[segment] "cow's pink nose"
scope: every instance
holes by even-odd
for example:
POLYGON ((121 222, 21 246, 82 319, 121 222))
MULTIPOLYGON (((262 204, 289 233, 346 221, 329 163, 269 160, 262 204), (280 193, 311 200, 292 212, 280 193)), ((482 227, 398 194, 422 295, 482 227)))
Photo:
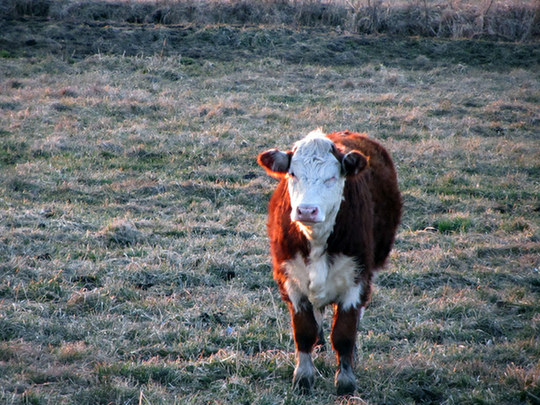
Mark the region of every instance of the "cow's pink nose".
POLYGON ((319 212, 319 210, 317 206, 309 205, 299 205, 296 210, 297 216, 297 220, 301 222, 305 221, 310 222, 315 222, 317 219, 319 212))

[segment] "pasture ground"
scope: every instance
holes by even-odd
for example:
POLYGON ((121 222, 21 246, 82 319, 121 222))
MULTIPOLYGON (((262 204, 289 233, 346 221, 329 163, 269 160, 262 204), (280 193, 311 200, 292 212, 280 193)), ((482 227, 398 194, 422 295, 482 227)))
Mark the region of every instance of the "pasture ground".
POLYGON ((0 403, 9 404, 540 404, 540 77, 538 44, 349 35, 303 29, 218 26, 205 27, 116 24, 78 24, 33 19, 1 22, 0 63, 0 403), (348 129, 367 132, 390 149, 397 167, 405 205, 403 220, 388 267, 378 275, 373 299, 359 330, 356 397, 335 398, 333 384, 335 361, 331 349, 316 355, 317 378, 313 395, 301 397, 291 390, 294 350, 287 313, 272 279, 265 228, 267 202, 275 182, 256 165, 256 154, 270 147, 285 148, 319 125, 328 131, 348 129))

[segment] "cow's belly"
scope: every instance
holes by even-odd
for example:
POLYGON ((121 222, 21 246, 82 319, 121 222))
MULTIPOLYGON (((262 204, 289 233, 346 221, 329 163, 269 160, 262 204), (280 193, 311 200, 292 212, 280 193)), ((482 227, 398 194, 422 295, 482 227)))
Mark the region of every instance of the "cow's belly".
POLYGON ((351 256, 339 255, 333 258, 332 264, 329 264, 327 255, 323 254, 316 259, 310 258, 307 265, 301 255, 297 255, 294 259, 288 261, 283 264, 287 275, 285 286, 290 299, 297 312, 304 297, 307 297, 315 308, 321 308, 331 303, 338 303, 347 308, 355 306, 359 303, 362 288, 360 284, 355 283, 356 273, 360 268, 351 256))

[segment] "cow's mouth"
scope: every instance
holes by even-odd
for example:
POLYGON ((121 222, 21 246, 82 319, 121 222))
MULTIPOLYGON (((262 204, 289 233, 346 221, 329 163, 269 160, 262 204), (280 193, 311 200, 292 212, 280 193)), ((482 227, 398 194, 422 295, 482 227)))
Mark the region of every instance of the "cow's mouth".
POLYGON ((294 221, 297 222, 305 226, 313 226, 319 224, 320 224, 324 221, 316 220, 298 220, 298 219, 294 221))

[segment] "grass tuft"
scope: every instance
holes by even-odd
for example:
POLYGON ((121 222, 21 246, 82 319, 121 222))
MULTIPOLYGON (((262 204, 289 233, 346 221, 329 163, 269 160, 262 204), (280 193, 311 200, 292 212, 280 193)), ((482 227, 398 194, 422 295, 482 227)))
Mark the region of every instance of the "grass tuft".
POLYGON ((457 216, 450 218, 443 218, 439 219, 435 222, 434 226, 439 232, 444 233, 463 232, 467 232, 472 225, 472 221, 469 218, 457 216))
POLYGON ((143 237, 141 232, 138 230, 133 222, 123 219, 116 219, 104 227, 98 232, 97 236, 105 240, 109 244, 117 244, 121 246, 132 246, 141 241, 143 237))

